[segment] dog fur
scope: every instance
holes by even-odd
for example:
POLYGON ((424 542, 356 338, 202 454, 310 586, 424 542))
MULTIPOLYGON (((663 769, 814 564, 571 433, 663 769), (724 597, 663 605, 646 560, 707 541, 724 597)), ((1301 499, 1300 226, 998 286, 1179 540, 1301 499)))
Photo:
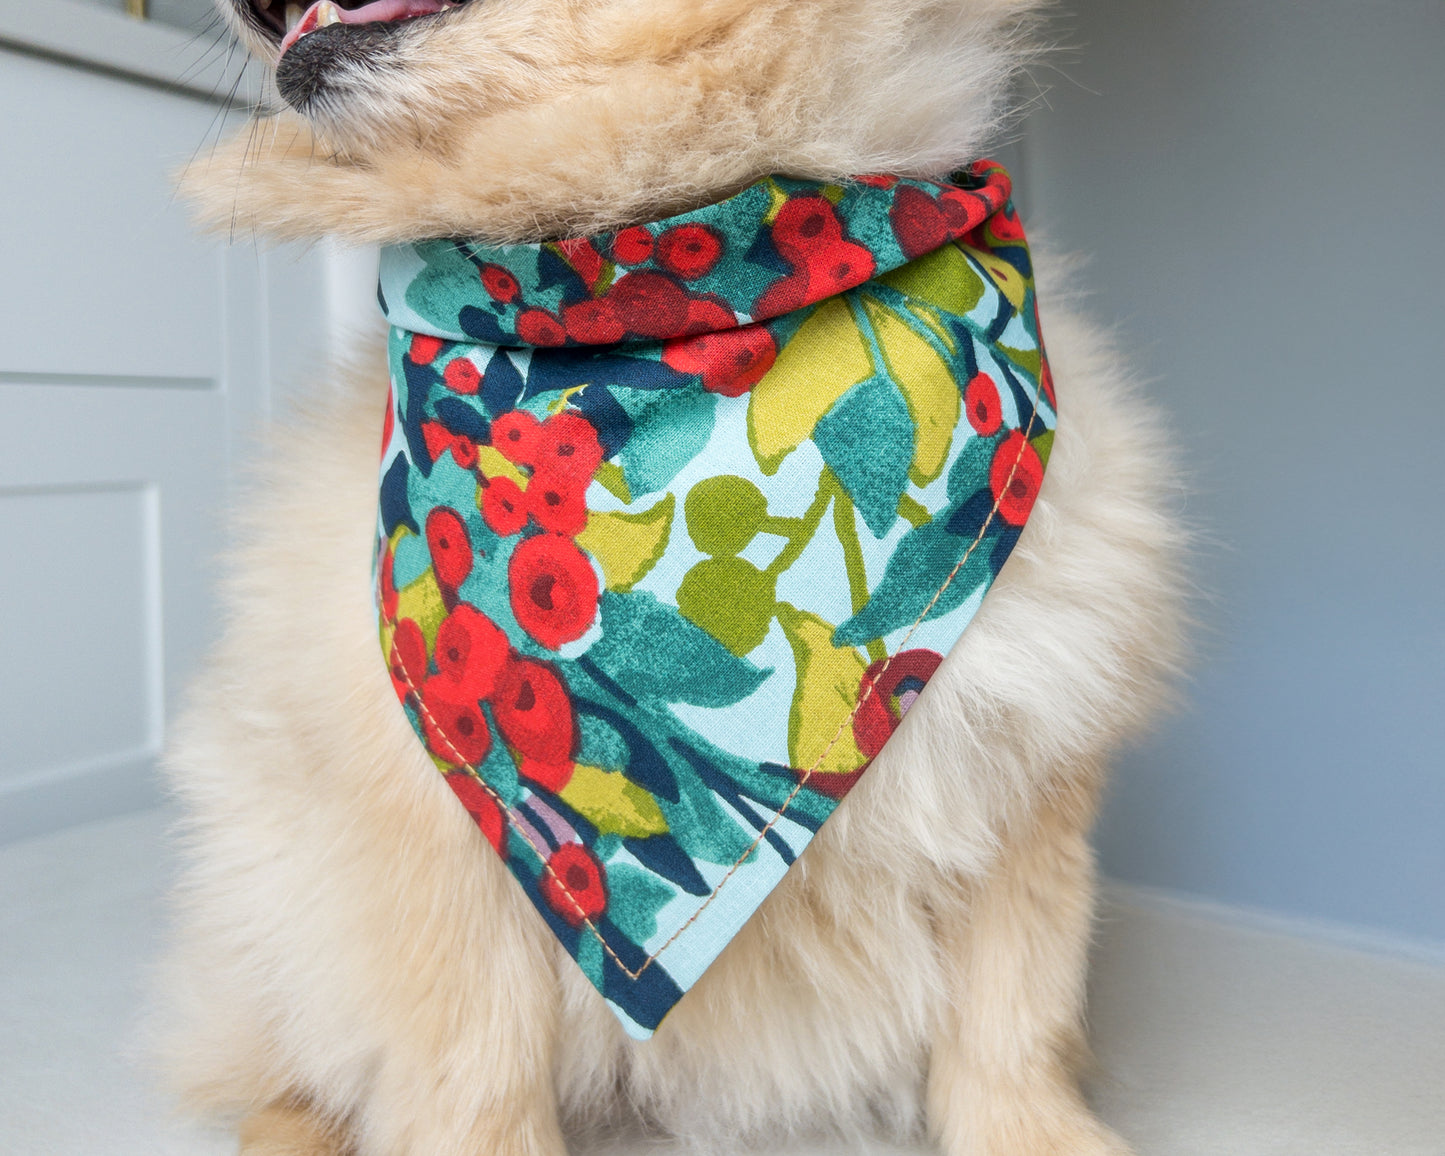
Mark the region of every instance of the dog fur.
MULTIPOLYGON (((1118 1156, 1127 1148, 1088 1112, 1076 1085, 1095 870, 1087 839, 1109 753, 1158 707, 1181 653, 1180 544, 1170 449, 1155 416, 1129 383, 1119 353, 1065 301, 1047 260, 1039 261, 1040 302, 1062 413, 1049 469, 1027 529, 979 613, 902 727, 774 893, 649 1042, 631 1042, 457 805, 398 709, 377 644, 368 570, 376 502, 376 435, 387 384, 381 355, 338 371, 274 437, 248 501, 224 593, 228 622, 170 747, 169 778, 184 807, 186 862, 162 991, 167 1013, 162 1058, 191 1106, 239 1125, 244 1156, 562 1156, 565 1130, 636 1119, 701 1148, 812 1133, 927 1135, 949 1156, 1118 1156)), ((1003 114, 1007 84, 1031 49, 1029 4, 996 0, 477 0, 465 8, 397 30, 395 61, 365 84, 349 74, 305 117, 282 113, 220 152, 187 186, 209 225, 278 237, 337 235, 371 242, 459 234, 518 241, 628 224, 718 199, 770 171, 828 179, 872 171, 936 175, 978 155, 1003 114)), ((275 51, 243 26, 260 56, 275 51)))

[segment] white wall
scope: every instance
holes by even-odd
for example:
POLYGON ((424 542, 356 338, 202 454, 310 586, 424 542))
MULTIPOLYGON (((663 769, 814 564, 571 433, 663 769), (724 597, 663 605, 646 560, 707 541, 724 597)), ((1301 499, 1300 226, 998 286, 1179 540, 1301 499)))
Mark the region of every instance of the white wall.
POLYGON ((198 238, 172 195, 172 172, 204 147, 229 116, 211 93, 230 90, 220 60, 184 34, 65 0, 47 0, 44 6, 0 0, 0 215, 6 222, 0 272, 0 656, 0 842, 152 803, 158 798, 152 769, 168 722, 215 628, 213 558, 225 543, 227 495, 257 431, 284 393, 322 371, 337 327, 374 314, 374 257, 326 248, 265 251, 198 238))
POLYGON ((1069 0, 1056 32, 1075 48, 1037 75, 1050 89, 1027 129, 1028 205, 1056 242, 1092 255, 1085 278, 1097 316, 1114 321, 1174 422, 1191 476, 1190 515, 1203 531, 1197 563, 1201 656, 1188 707, 1124 764, 1098 834, 1105 868, 1122 878, 1403 935, 1445 940, 1445 459, 1439 444, 1445 413, 1445 5, 1438 0, 1200 0, 1069 0))

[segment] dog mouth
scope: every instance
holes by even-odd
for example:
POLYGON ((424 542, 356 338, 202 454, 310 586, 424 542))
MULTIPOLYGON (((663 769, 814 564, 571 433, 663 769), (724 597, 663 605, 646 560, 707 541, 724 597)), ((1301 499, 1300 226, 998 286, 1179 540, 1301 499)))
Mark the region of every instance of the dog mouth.
POLYGON ((363 26, 390 25, 408 21, 433 17, 464 4, 468 0, 316 0, 307 7, 289 0, 243 0, 255 28, 276 46, 282 57, 299 42, 322 29, 335 29, 332 35, 363 26))

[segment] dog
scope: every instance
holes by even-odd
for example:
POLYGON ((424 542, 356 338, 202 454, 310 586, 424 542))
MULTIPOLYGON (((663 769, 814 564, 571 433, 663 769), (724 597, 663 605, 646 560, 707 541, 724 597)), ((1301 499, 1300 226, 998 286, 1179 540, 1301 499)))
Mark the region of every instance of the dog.
MULTIPOLYGON (((1095 871, 1088 838, 1109 755, 1163 703, 1183 652, 1181 549, 1172 449, 1155 412, 1137 396, 1120 352, 1074 309, 1048 260, 1037 261, 1038 301, 1062 415, 1029 522, 975 616, 909 714, 805 851, 648 1041, 632 1040, 494 854, 411 729, 381 655, 367 562, 377 528, 377 432, 388 389, 381 354, 342 367, 275 432, 246 502, 223 594, 227 622, 169 745, 166 770, 185 817, 174 938, 163 966, 161 1059, 187 1105, 238 1127, 244 1156, 473 1156, 481 1151, 560 1156, 572 1132, 636 1120, 694 1147, 769 1142, 816 1133, 928 1138, 950 1156, 1118 1156, 1127 1146, 1091 1114, 1078 1088, 1095 871)), ((271 72, 286 110, 264 118, 184 179, 203 224, 232 234, 393 244, 460 237, 500 246, 600 235, 713 205, 772 175, 843 185, 866 174, 933 179, 975 160, 1006 121, 1011 83, 1036 52, 1036 6, 1026 0, 382 0, 287 10, 276 0, 219 0, 234 30, 271 72)))

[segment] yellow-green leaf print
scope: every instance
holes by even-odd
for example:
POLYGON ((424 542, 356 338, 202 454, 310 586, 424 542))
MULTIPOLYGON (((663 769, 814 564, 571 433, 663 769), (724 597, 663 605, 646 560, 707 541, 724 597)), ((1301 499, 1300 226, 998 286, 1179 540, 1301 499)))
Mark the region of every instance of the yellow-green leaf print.
POLYGON ((909 476, 916 485, 925 486, 939 476, 946 461, 953 432, 959 420, 961 396, 951 370, 929 342, 915 332, 902 318, 878 302, 864 296, 863 304, 883 352, 889 375, 902 393, 915 426, 915 449, 909 476))
POLYGON ((665 550, 670 534, 676 502, 675 494, 670 493, 646 511, 635 513, 609 512, 591 512, 585 529, 576 535, 577 543, 600 562, 608 589, 621 592, 628 590, 651 570, 665 550))
POLYGON ((641 838, 666 833, 668 828, 665 818, 651 795, 642 787, 632 782, 620 771, 608 771, 598 767, 578 764, 559 795, 566 803, 595 826, 601 834, 612 834, 624 837, 641 838))
POLYGON ((820 305, 781 350, 774 365, 751 391, 748 412, 748 437, 756 458, 764 474, 775 474, 784 458, 810 436, 817 422, 847 390, 874 373, 870 353, 843 298, 837 296, 820 305))
POLYGON ((776 616, 793 651, 798 676, 789 717, 789 759, 794 768, 822 773, 852 773, 866 761, 856 742, 851 722, 866 664, 856 649, 832 646, 834 627, 817 616, 779 603, 776 616))
POLYGON ((398 591, 396 621, 409 618, 416 621, 422 632, 429 653, 434 649, 437 630, 448 612, 432 569, 428 568, 410 584, 398 591))
POLYGON ((966 253, 975 260, 999 290, 1016 310, 1022 310, 1028 286, 1023 276, 1014 265, 993 253, 965 246, 966 253))
POLYGON ((953 245, 946 245, 878 278, 881 283, 954 314, 965 315, 977 306, 984 293, 984 283, 977 270, 960 249, 953 245))

